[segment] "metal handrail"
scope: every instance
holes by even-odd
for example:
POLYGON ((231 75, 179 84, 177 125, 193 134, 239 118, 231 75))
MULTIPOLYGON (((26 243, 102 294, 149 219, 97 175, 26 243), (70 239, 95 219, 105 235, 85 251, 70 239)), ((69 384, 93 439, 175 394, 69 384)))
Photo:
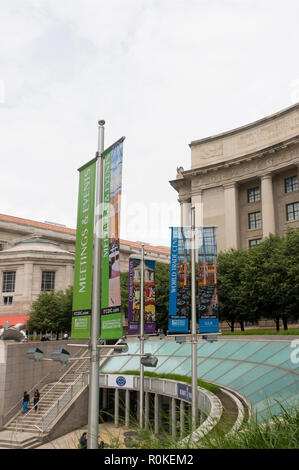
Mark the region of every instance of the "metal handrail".
MULTIPOLYGON (((21 407, 23 400, 24 399, 20 399, 17 403, 10 408, 3 416, 3 419, 2 424, 5 425, 10 421, 10 418, 6 419, 11 414, 14 409, 16 410, 21 407)), ((51 376, 51 372, 50 372, 43 377, 30 389, 28 393, 30 394, 35 388, 38 388, 38 385, 45 381, 47 377, 51 376)), ((74 367, 75 363, 73 363, 66 372, 59 380, 60 380, 74 367)), ((59 368, 58 372, 64 367, 66 366, 63 366, 59 368)), ((13 419, 15 415, 13 414, 11 419, 13 419)), ((80 351, 79 349, 79 353, 80 355, 80 351)), ((28 414, 30 411, 27 414, 28 417, 28 414)))
POLYGON ((57 417, 60 412, 72 399, 77 392, 82 387, 83 381, 83 373, 81 373, 62 395, 50 408, 42 417, 41 419, 42 431, 44 433, 51 422, 57 417), (69 396, 69 398, 61 408, 60 407, 60 403, 64 398, 71 390, 70 398, 69 396), (47 423, 47 419, 50 415, 51 417, 52 412, 56 407, 56 411, 53 415, 51 419, 47 423), (80 381, 80 386, 77 391, 75 387, 76 386, 79 381, 80 381))

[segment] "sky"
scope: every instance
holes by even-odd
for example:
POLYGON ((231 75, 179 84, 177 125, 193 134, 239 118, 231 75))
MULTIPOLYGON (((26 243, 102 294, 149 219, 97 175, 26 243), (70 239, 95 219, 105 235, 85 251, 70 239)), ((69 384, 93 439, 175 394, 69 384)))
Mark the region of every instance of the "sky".
POLYGON ((175 178, 178 165, 190 170, 191 164, 189 142, 241 126, 276 112, 299 101, 298 0, 25 0, 0 0, 0 213, 34 220, 60 223, 72 228, 76 228, 78 189, 78 168, 95 156, 97 149, 99 119, 105 119, 105 148, 124 135, 123 180, 120 238, 160 245, 170 245, 170 226, 179 224, 179 205, 176 192, 168 182, 175 178))

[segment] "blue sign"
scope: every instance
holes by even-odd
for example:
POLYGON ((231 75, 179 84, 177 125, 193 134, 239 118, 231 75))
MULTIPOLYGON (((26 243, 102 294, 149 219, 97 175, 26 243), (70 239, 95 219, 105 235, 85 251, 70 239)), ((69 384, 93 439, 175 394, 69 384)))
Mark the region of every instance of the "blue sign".
POLYGON ((186 318, 169 318, 168 331, 171 332, 177 332, 188 333, 189 329, 189 320, 186 318))
POLYGON ((199 333, 210 333, 219 332, 219 322, 218 318, 208 318, 202 319, 203 318, 199 319, 199 333))
POLYGON ((126 381, 125 377, 121 376, 120 376, 116 378, 116 382, 118 386, 122 387, 126 385, 126 381))
POLYGON ((177 392, 178 398, 184 399, 185 400, 189 402, 192 402, 192 387, 178 383, 178 387, 177 392))

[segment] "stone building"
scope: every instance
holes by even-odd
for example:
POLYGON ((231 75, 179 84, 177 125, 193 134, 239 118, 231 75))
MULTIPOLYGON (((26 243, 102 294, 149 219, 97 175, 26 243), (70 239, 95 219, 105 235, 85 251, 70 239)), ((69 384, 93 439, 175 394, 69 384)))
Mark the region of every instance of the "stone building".
POLYGON ((196 225, 214 225, 218 227, 217 233, 218 251, 234 248, 245 249, 257 244, 271 233, 277 233, 282 236, 289 227, 299 227, 299 202, 298 179, 299 157, 299 103, 247 125, 213 136, 191 142, 191 169, 185 170, 181 167, 177 169, 177 178, 169 182, 177 192, 181 210, 181 225, 190 225, 190 215, 191 205, 195 206, 196 225))
MULTIPOLYGON (((26 322, 32 303, 42 291, 63 290, 73 284, 76 230, 63 226, 33 221, 16 217, 0 214, 0 287, 1 291, 0 304, 0 327, 7 320, 13 324, 26 322)), ((141 249, 141 243, 120 240, 120 271, 128 271, 129 255, 137 256, 141 249)), ((170 248, 146 245, 145 249, 151 258, 164 263, 170 263, 170 248)))

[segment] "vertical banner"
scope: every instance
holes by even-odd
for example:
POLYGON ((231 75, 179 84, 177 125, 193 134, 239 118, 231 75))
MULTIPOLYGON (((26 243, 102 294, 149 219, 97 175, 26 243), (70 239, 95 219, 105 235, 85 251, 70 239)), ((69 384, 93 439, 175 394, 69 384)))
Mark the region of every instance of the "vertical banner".
POLYGON ((171 242, 170 282, 169 295, 169 316, 168 331, 170 332, 185 333, 189 331, 189 322, 191 310, 190 280, 189 271, 191 240, 191 227, 172 227, 171 242))
POLYGON ((199 284, 198 297, 199 333, 219 332, 218 307, 217 284, 217 263, 216 265, 217 252, 216 227, 199 227, 198 230, 198 284, 199 284))
MULTIPOLYGON (((140 308, 141 292, 140 288, 141 284, 141 260, 136 258, 129 258, 129 291, 128 314, 128 334, 139 334, 140 328, 140 308)), ((148 334, 156 332, 155 313, 155 260, 144 260, 144 332, 148 334)))
POLYGON ((120 211, 122 176, 123 140, 120 140, 110 148, 104 152, 105 159, 104 176, 103 213, 102 265, 101 306, 101 339, 117 339, 123 337, 123 330, 121 308, 120 275, 120 242, 119 238, 120 220, 120 211))
POLYGON ((90 320, 92 305, 92 281, 93 257, 94 210, 95 190, 96 168, 96 159, 94 159, 80 168, 79 185, 78 208, 77 218, 76 247, 73 296, 73 312, 71 338, 89 338, 90 334, 90 320))

